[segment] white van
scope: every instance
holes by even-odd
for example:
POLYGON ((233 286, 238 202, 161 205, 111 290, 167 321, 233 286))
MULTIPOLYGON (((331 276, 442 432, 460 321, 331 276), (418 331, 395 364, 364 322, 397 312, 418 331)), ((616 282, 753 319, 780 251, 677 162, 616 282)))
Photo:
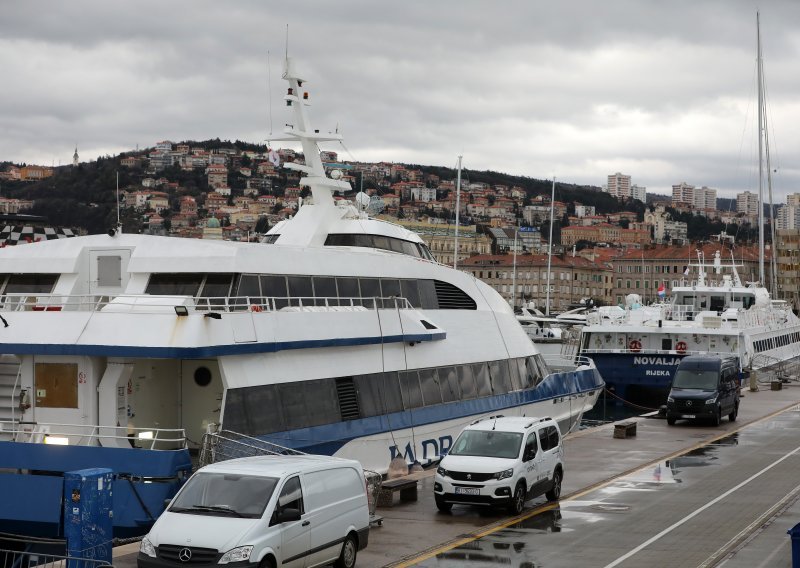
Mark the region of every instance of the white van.
POLYGON ((323 456, 302 455, 298 456, 258 456, 220 462, 201 468, 189 479, 141 542, 137 562, 138 568, 173 568, 190 564, 195 568, 199 565, 223 565, 233 563, 236 567, 261 568, 313 567, 334 563, 338 567, 351 568, 355 565, 357 552, 367 546, 369 534, 369 514, 364 475, 360 464, 356 461, 323 456))

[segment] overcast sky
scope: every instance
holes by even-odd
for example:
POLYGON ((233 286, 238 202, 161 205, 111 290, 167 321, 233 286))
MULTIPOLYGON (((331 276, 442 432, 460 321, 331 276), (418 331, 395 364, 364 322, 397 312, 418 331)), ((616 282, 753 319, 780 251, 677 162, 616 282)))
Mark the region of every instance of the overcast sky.
MULTIPOLYGON (((655 193, 671 193, 671 185, 682 181, 717 188, 721 197, 757 187, 756 4, 753 0, 610 0, 428 1, 376 2, 207 1, 140 1, 133 2, 5 0, 0 15, 0 160, 54 165, 70 163, 76 143, 82 161, 171 140, 218 138, 261 142, 272 132, 278 135, 288 118, 282 99, 286 84, 279 78, 288 24, 290 54, 309 83, 312 122, 323 131, 339 128, 346 147, 326 145, 343 159, 454 166, 460 153, 465 169, 496 171, 601 186, 609 174, 620 171, 655 193)), ((769 0, 760 8, 775 199, 800 190, 800 56, 800 1, 769 0)))

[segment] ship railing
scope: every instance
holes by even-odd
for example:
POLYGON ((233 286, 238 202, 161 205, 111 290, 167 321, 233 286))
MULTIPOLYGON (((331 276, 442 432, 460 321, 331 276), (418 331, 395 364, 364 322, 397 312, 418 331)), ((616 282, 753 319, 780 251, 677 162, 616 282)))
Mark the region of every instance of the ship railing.
POLYGON ((184 429, 154 428, 119 426, 108 426, 61 423, 46 423, 22 421, 0 421, 0 432, 11 436, 12 441, 27 443, 42 443, 50 445, 91 446, 103 445, 100 440, 115 440, 126 444, 131 447, 150 449, 160 449, 186 447, 187 438, 184 429))
POLYGON ((775 328, 786 324, 789 320, 789 316, 790 310, 781 308, 753 308, 746 310, 739 310, 737 316, 738 327, 741 329, 749 329, 755 327, 770 327, 775 328))
POLYGON ((397 296, 354 297, 288 296, 255 296, 195 297, 176 295, 119 295, 115 296, 101 295, 73 295, 11 293, 0 296, 0 311, 12 312, 27 311, 55 312, 68 311, 88 311, 154 313, 173 313, 177 306, 185 306, 188 311, 214 311, 223 312, 248 311, 353 311, 387 309, 412 309, 412 305, 405 297, 397 296))
POLYGON ((200 451, 198 467, 202 467, 217 462, 238 458, 268 455, 307 455, 303 452, 229 430, 214 430, 214 425, 210 425, 209 430, 203 437, 200 451))

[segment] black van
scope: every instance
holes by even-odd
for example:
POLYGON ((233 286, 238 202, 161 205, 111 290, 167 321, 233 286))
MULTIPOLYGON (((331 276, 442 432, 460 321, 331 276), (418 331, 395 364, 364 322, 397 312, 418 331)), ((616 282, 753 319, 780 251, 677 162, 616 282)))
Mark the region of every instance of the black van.
POLYGON ((739 387, 739 366, 737 357, 723 357, 712 355, 691 355, 682 359, 675 373, 667 401, 667 423, 673 426, 678 419, 710 419, 715 425, 719 425, 723 415, 727 415, 731 422, 736 419, 740 402, 739 387))

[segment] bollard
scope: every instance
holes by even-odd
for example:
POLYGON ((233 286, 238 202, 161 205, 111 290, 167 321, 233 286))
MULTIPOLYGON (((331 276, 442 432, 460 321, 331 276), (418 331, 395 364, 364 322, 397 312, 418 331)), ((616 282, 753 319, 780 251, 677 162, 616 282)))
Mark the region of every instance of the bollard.
POLYGON ((791 536, 792 551, 792 568, 800 568, 800 522, 786 532, 791 536))

